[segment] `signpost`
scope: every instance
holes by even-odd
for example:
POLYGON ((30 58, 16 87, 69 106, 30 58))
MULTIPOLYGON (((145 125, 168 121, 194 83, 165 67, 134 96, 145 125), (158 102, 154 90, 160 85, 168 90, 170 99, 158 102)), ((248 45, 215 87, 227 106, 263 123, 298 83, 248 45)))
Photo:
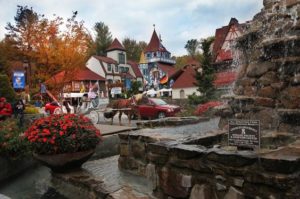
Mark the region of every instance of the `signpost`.
POLYGON ((228 144, 228 145, 233 146, 251 148, 260 148, 260 121, 258 120, 229 120, 228 144))
POLYGON ((23 71, 15 71, 13 74, 13 88, 16 89, 24 89, 25 87, 25 75, 23 71))

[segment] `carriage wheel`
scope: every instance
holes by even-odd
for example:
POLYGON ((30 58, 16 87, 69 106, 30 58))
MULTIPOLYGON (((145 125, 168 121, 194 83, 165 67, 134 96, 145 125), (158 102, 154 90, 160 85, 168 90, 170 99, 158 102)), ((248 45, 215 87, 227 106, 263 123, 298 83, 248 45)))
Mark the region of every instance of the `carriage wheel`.
POLYGON ((97 124, 99 121, 99 116, 97 112, 93 110, 93 112, 92 110, 89 114, 85 115, 90 119, 93 124, 97 124))
POLYGON ((158 118, 161 119, 166 117, 166 114, 163 112, 159 112, 158 114, 158 118))

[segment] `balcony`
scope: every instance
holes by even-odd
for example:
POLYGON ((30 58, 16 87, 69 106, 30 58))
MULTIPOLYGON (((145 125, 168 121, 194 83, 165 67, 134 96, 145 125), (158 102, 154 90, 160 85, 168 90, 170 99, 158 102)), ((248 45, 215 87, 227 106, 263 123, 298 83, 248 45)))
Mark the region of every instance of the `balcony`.
POLYGON ((148 62, 161 62, 171 64, 176 64, 176 61, 172 59, 168 58, 164 58, 154 57, 155 58, 150 58, 149 57, 148 62))

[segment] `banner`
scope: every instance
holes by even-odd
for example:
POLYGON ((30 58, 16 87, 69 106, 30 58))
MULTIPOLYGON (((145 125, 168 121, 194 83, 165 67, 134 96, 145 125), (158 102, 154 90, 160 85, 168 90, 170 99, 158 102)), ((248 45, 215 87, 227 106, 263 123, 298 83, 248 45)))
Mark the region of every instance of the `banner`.
POLYGON ((24 89, 25 87, 25 76, 24 72, 20 71, 15 71, 13 74, 13 88, 16 89, 24 89))

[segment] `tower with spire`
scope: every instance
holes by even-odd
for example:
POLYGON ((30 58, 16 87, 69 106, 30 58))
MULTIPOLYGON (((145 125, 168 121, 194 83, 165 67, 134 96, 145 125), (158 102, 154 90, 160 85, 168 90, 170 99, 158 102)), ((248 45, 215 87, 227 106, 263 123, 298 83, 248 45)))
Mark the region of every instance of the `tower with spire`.
POLYGON ((144 51, 145 52, 142 52, 139 64, 140 71, 142 72, 147 87, 149 88, 153 88, 157 89, 166 86, 161 84, 160 81, 163 77, 170 76, 174 71, 175 73, 175 68, 174 66, 176 62, 171 57, 171 53, 166 49, 162 43, 161 36, 156 33, 155 26, 154 24, 154 29, 150 41, 144 51))

